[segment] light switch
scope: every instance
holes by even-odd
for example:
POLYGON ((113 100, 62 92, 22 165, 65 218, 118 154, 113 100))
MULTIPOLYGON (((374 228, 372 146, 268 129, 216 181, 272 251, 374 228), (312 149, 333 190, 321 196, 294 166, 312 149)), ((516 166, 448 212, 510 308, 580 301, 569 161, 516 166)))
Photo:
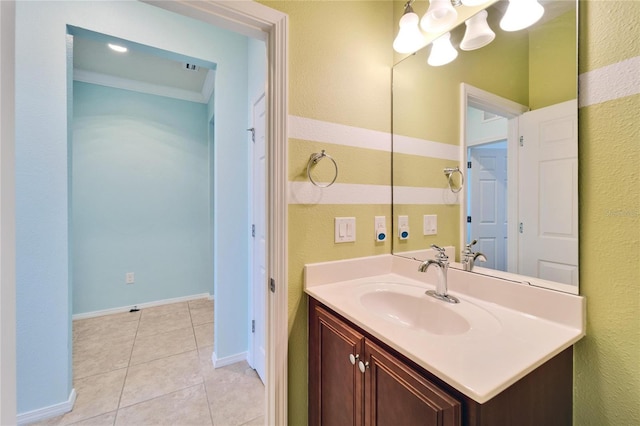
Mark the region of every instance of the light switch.
POLYGON ((423 220, 423 230, 424 235, 436 235, 437 233, 437 215, 424 215, 423 220))
POLYGON ((334 242, 337 243, 351 242, 355 241, 356 229, 355 217, 335 217, 335 235, 334 242))

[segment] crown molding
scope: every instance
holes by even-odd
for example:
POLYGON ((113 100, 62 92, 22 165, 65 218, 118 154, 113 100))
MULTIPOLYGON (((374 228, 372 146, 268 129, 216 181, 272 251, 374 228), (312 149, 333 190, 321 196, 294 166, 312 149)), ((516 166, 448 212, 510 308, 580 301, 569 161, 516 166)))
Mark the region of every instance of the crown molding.
MULTIPOLYGON (((202 92, 198 92, 164 86, 123 78, 95 72, 74 68, 73 73, 73 79, 77 81, 143 93, 206 104, 210 96, 205 98, 204 86, 202 92)), ((211 84, 210 92, 213 93, 213 77, 211 84)), ((207 75, 207 81, 209 78, 210 71, 207 75)), ((207 85, 205 80, 205 87, 207 85)))

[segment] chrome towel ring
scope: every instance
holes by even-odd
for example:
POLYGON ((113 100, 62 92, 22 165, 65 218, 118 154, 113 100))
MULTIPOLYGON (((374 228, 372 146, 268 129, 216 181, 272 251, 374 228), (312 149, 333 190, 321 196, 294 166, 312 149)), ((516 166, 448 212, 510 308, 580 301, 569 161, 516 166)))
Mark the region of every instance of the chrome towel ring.
POLYGON ((328 154, 323 149, 320 153, 315 153, 311 154, 307 167, 307 175, 312 184, 316 186, 321 188, 325 188, 330 186, 336 181, 338 174, 338 167, 336 161, 328 154), (335 170, 335 174, 333 178, 329 183, 324 185, 317 182, 312 178, 311 173, 311 167, 316 164, 325 157, 332 161, 335 170))
POLYGON ((460 170, 458 166, 454 167, 456 168, 446 168, 444 169, 444 173, 448 180, 448 184, 450 189, 453 193, 457 193, 461 191, 463 187, 464 183, 464 176, 461 170, 460 170), (458 188, 454 190, 454 184, 452 181, 452 177, 455 173, 459 173, 460 175, 460 184, 458 188))

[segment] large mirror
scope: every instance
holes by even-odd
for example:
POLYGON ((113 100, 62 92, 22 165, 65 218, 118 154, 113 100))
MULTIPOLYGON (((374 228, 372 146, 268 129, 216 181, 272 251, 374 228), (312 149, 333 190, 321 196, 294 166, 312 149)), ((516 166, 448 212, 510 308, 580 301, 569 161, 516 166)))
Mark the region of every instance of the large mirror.
MULTIPOLYGON (((411 55, 397 56, 392 78, 393 186, 393 254, 419 259, 428 258, 430 244, 450 247, 455 256, 453 267, 461 267, 462 253, 466 245, 477 241, 470 250, 484 254, 485 262, 478 258, 472 271, 578 294, 577 128, 577 1, 540 1, 546 10, 541 20, 525 30, 505 33, 498 24, 509 2, 499 1, 487 7, 489 25, 496 35, 491 43, 477 50, 460 51, 454 61, 442 66, 429 66, 427 61, 432 49, 430 45, 411 55)), ((464 36, 466 26, 463 22, 450 30, 452 45, 457 48, 464 36)), ((419 15, 424 12, 416 1, 412 6, 419 15)), ((398 20, 402 13, 401 6, 394 19, 398 20)))

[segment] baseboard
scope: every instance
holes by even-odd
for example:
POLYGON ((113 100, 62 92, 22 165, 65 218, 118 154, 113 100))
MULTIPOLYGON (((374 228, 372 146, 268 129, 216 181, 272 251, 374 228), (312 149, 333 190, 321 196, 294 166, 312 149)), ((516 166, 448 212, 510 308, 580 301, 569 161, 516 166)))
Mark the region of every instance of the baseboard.
POLYGON ((68 400, 62 403, 31 411, 17 415, 17 425, 23 425, 44 420, 62 415, 72 410, 76 400, 76 392, 73 388, 70 394, 68 400))
POLYGON ((221 358, 217 358, 215 351, 212 354, 212 362, 214 368, 219 368, 236 363, 242 361, 246 361, 248 358, 248 352, 245 351, 237 354, 221 358))
POLYGON ((77 320, 124 312, 128 312, 133 308, 141 309, 175 303, 206 298, 213 301, 213 297, 208 292, 194 295, 156 301, 143 303, 121 307, 102 310, 89 312, 78 314, 74 314, 72 317, 73 320, 77 320))

